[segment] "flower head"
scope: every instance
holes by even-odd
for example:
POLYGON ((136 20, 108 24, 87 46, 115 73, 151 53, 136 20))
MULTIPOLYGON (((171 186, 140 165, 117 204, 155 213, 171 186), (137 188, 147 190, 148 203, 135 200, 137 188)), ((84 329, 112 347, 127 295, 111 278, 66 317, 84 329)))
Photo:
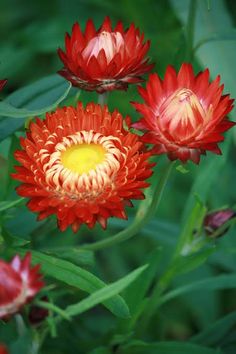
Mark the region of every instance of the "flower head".
MULTIPOLYGON (((236 213, 234 210, 227 208, 229 209, 225 209, 212 212, 207 214, 204 219, 204 228, 208 236, 212 236, 215 232, 224 226, 227 222, 236 217, 236 213)), ((218 237, 223 235, 228 231, 228 227, 226 227, 219 235, 218 233, 218 237)))
POLYGON ((167 153, 169 158, 172 160, 180 159, 184 164, 188 160, 199 163, 201 154, 205 154, 207 150, 217 154, 222 153, 217 144, 225 139, 222 133, 231 128, 235 123, 228 120, 226 116, 233 108, 233 100, 227 95, 222 95, 223 85, 220 85, 220 75, 211 83, 209 83, 209 73, 208 69, 194 77, 193 70, 191 64, 182 64, 178 75, 172 66, 168 66, 163 82, 157 74, 151 74, 146 89, 140 87, 139 92, 145 102, 144 104, 132 103, 135 107, 144 117, 133 126, 146 131, 142 139, 146 143, 154 144, 153 152, 160 154, 167 153))
POLYGON ((0 344, 0 354, 8 354, 9 353, 5 345, 1 343, 0 344))
POLYGON ((32 268, 30 267, 31 259, 31 254, 28 252, 22 261, 18 255, 15 256, 10 263, 0 260, 0 318, 4 319, 18 312, 24 304, 28 303, 39 291, 42 287, 43 283, 41 280, 41 276, 38 272, 40 266, 38 265, 32 268))
POLYGON ((27 138, 21 140, 22 151, 17 151, 14 156, 23 165, 15 167, 18 172, 12 176, 24 183, 16 189, 19 195, 30 198, 28 205, 29 209, 39 213, 39 220, 43 219, 52 214, 56 214, 59 226, 63 232, 70 224, 75 233, 83 222, 92 229, 97 220, 105 229, 107 220, 111 216, 126 218, 125 205, 132 206, 130 199, 143 199, 143 194, 141 190, 149 185, 144 181, 152 174, 151 165, 147 160, 151 153, 144 152, 144 147, 138 136, 131 133, 123 127, 124 122, 121 115, 117 110, 110 114, 106 106, 102 107, 98 104, 90 103, 84 109, 80 102, 77 108, 71 107, 58 108, 54 113, 48 113, 44 122, 38 119, 31 123, 27 138))
POLYGON ((5 78, 4 80, 0 80, 0 91, 3 89, 7 82, 7 81, 5 78))
POLYGON ((150 45, 150 41, 144 42, 144 35, 140 35, 139 31, 133 24, 125 31, 121 22, 118 22, 113 31, 109 17, 106 17, 101 27, 96 31, 92 20, 88 20, 84 34, 82 32, 78 23, 75 23, 72 29, 72 35, 66 34, 65 41, 65 53, 60 48, 58 51, 59 56, 64 64, 64 68, 58 72, 74 85, 83 89, 91 91, 95 90, 100 93, 110 90, 119 89, 127 89, 129 83, 137 83, 142 81, 141 75, 151 70, 153 65, 148 63, 148 58, 145 57, 150 45))

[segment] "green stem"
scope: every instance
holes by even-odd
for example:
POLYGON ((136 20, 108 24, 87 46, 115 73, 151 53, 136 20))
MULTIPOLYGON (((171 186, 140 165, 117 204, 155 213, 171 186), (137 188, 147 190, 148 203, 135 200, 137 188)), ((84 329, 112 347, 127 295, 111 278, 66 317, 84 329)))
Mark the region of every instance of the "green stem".
POLYGON ((108 100, 109 92, 107 91, 103 93, 98 95, 98 103, 101 105, 103 105, 107 104, 108 100))
POLYGON ((23 318, 20 314, 16 314, 15 317, 16 324, 18 335, 19 337, 23 336, 26 330, 26 328, 23 318))
POLYGON ((162 174, 160 180, 157 184, 149 204, 148 206, 141 203, 133 223, 128 227, 114 236, 91 244, 87 244, 81 247, 84 249, 96 251, 97 250, 112 246, 129 239, 137 234, 140 230, 151 218, 155 213, 163 194, 164 189, 171 171, 173 164, 169 162, 162 174))
POLYGON ((74 97, 74 104, 77 105, 77 103, 78 103, 81 92, 82 91, 78 89, 78 90, 75 96, 74 97))
POLYGON ((35 302, 35 305, 40 307, 51 311, 56 313, 66 320, 69 321, 70 321, 70 316, 63 310, 52 303, 47 302, 39 300, 35 302))
POLYGON ((197 4, 197 0, 190 0, 188 18, 186 28, 186 49, 185 60, 188 62, 190 62, 192 58, 193 53, 194 39, 195 20, 196 14, 197 4))
POLYGON ((162 297, 163 292, 167 289, 171 281, 174 277, 176 274, 175 265, 177 261, 178 263, 178 258, 174 258, 174 254, 166 270, 160 278, 158 282, 156 284, 148 301, 146 306, 143 311, 144 313, 140 322, 140 324, 137 330, 137 336, 142 336, 145 332, 152 317, 155 313, 156 311, 163 302, 163 295, 162 297))
POLYGON ((23 198, 20 198, 16 200, 12 201, 0 202, 0 212, 1 212, 16 206, 17 205, 21 203, 26 199, 22 197, 23 198))

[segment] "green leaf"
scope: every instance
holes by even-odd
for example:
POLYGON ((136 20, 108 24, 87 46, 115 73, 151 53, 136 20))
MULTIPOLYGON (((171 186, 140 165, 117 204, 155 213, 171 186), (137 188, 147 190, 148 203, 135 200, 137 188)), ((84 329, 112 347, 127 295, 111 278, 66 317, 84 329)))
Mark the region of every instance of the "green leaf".
POLYGON ((24 331, 17 339, 12 341, 9 349, 11 354, 27 353, 25 354, 32 353, 31 349, 32 347, 32 340, 31 331, 29 330, 24 329, 24 331))
MULTIPOLYGON (((202 64, 202 68, 209 67, 213 79, 220 73, 223 82, 227 91, 231 92, 234 98, 236 94, 235 80, 236 72, 236 65, 235 67, 236 56, 235 47, 229 39, 229 35, 231 32, 231 38, 235 37, 235 33, 234 22, 233 22, 226 2, 222 0, 212 1, 212 5, 210 11, 208 9, 205 0, 199 0, 197 3, 197 12, 195 22, 194 35, 196 44, 207 37, 213 37, 218 33, 227 33, 227 38, 222 38, 220 41, 208 42, 198 50, 196 54, 198 59, 202 64)), ((170 0, 176 14, 184 25, 186 25, 188 16, 188 7, 189 1, 170 0)))
POLYGON ((11 117, 15 118, 30 117, 43 114, 46 112, 50 111, 58 105, 62 100, 66 98, 71 88, 71 84, 63 79, 57 76, 53 75, 28 86, 19 90, 13 94, 6 100, 0 102, 0 116, 11 117), (14 105, 15 102, 21 105, 23 100, 24 106, 35 107, 35 109, 25 108, 20 108, 14 105), (48 106, 45 99, 50 92, 50 97, 52 102, 48 106), (43 97, 45 100, 42 106, 42 101, 43 97), (35 101, 33 106, 32 101, 35 101))
POLYGON ((1 235, 2 235, 4 240, 9 247, 22 247, 30 243, 30 241, 23 238, 18 237, 14 236, 10 233, 3 227, 2 226, 1 235))
POLYGON ((78 315, 86 311, 99 304, 104 302, 110 298, 113 297, 121 292, 137 278, 138 278, 143 271, 147 268, 147 264, 143 266, 138 268, 127 275, 121 279, 113 283, 114 284, 107 285, 101 289, 96 291, 88 297, 76 304, 68 306, 65 311, 69 316, 73 316, 78 315))
POLYGON ((137 279, 128 287, 124 293, 124 297, 129 307, 131 314, 132 315, 136 313, 140 306, 157 272, 158 263, 160 262, 161 254, 161 248, 157 248, 156 250, 152 252, 145 263, 147 263, 147 267, 144 271, 142 275, 142 276, 137 279))
MULTIPOLYGON (((39 252, 35 251, 31 251, 32 255, 32 259, 33 263, 40 263, 42 272, 43 273, 69 285, 84 291, 88 293, 92 293, 99 289, 100 289, 107 285, 101 280, 91 273, 69 262, 55 257, 49 256, 39 252)), ((129 316, 129 310, 127 305, 122 297, 117 295, 104 302, 104 306, 108 308, 114 315, 125 318, 129 316)), ((17 249, 17 253, 24 255, 28 250, 17 249)))
POLYGON ((195 354, 218 354, 222 353, 221 351, 185 342, 184 343, 178 342, 167 342, 151 343, 147 343, 140 341, 133 341, 122 348, 119 352, 121 354, 190 354, 188 353, 195 354))
POLYGON ((110 348, 102 347, 98 347, 100 348, 97 348, 93 350, 90 352, 88 353, 91 354, 111 354, 110 348))
POLYGON ((14 207, 19 204, 23 202, 21 201, 24 201, 25 198, 19 198, 13 201, 4 201, 0 202, 0 212, 2 212, 10 208, 14 207))
POLYGON ((51 75, 33 83, 16 91, 7 97, 4 101, 0 102, 0 116, 3 115, 9 117, 0 120, 0 141, 1 141, 23 126, 26 117, 42 114, 53 109, 68 95, 71 85, 58 75, 51 75), (17 118, 10 118, 11 115, 19 117, 17 118))
POLYGON ((188 171, 183 165, 178 165, 176 168, 176 170, 183 174, 185 174, 189 173, 189 169, 188 171))
POLYGON ((184 225, 180 236, 178 242, 175 252, 175 257, 179 254, 188 255, 186 254, 191 253, 191 249, 189 249, 189 246, 196 240, 196 236, 199 235, 202 225, 203 219, 206 213, 207 209, 197 196, 195 196, 195 202, 193 207, 184 225))
POLYGON ((209 290, 231 289, 236 289, 236 274, 228 274, 226 275, 221 275, 204 279, 193 283, 182 286, 171 291, 162 297, 161 301, 160 301, 162 304, 178 296, 194 291, 201 289, 204 289, 204 291, 209 290))
POLYGON ((41 251, 46 254, 58 257, 69 261, 73 263, 73 264, 84 265, 89 266, 94 265, 94 254, 92 251, 84 250, 80 248, 75 246, 73 247, 67 247, 63 246, 63 247, 54 248, 46 249, 42 249, 41 251))
POLYGON ((236 31, 233 29, 228 32, 221 32, 212 34, 212 36, 206 37, 200 40, 196 45, 194 49, 195 51, 196 52, 201 46, 206 44, 210 42, 217 41, 236 41, 236 31))
POLYGON ((213 248, 207 248, 193 254, 184 256, 184 255, 180 256, 177 258, 169 269, 167 274, 170 275, 171 273, 171 278, 175 276, 176 275, 187 273, 195 269, 206 262, 206 260, 218 249, 215 247, 213 248))
POLYGON ((220 345, 218 344, 225 339, 226 334, 233 329, 236 323, 236 311, 233 312, 220 319, 208 327, 203 331, 191 338, 191 342, 198 343, 210 346, 220 345))

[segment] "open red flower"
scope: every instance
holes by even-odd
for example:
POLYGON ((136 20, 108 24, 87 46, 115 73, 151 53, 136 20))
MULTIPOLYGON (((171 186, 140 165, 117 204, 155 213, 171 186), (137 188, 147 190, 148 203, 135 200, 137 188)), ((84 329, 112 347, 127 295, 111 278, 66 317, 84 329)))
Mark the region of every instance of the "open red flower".
POLYGON ((22 261, 18 255, 15 256, 10 263, 0 260, 0 318, 4 319, 16 313, 37 294, 44 284, 41 280, 41 275, 38 273, 40 266, 38 265, 32 268, 30 267, 31 259, 31 254, 28 252, 22 261))
POLYGON ((142 81, 141 75, 151 70, 153 65, 148 63, 149 59, 145 57, 150 45, 150 41, 144 42, 144 35, 140 33, 132 23, 128 30, 124 30, 120 21, 112 31, 110 18, 106 17, 100 29, 96 30, 92 20, 88 21, 86 26, 85 33, 83 34, 78 23, 73 25, 71 38, 67 32, 65 39, 65 53, 60 48, 58 51, 59 56, 64 64, 64 68, 58 72, 74 85, 83 89, 91 91, 95 90, 100 93, 110 90, 119 89, 127 89, 128 83, 137 83, 142 81))
POLYGON ((0 354, 8 354, 9 353, 5 345, 1 343, 0 344, 0 354))
POLYGON ((0 92, 2 90, 5 85, 6 85, 7 81, 5 78, 4 80, 0 80, 0 92))
POLYGON ((146 131, 142 139, 146 143, 154 144, 153 152, 160 154, 167 153, 169 158, 172 160, 180 159, 184 164, 188 160, 199 163, 201 154, 205 154, 207 150, 217 154, 222 154, 217 144, 225 139, 222 133, 231 128, 235 123, 228 120, 226 116, 233 108, 232 104, 234 100, 230 99, 229 95, 222 95, 223 85, 220 85, 220 75, 211 83, 209 83, 209 73, 208 69, 194 77, 193 70, 191 64, 182 64, 178 75, 172 66, 168 66, 163 82, 157 74, 151 74, 146 89, 139 87, 139 92, 145 102, 144 104, 137 103, 133 103, 134 107, 144 116, 141 120, 133 125, 138 129, 142 129, 146 131))
POLYGON ((37 119, 35 123, 31 123, 26 139, 21 139, 22 151, 15 152, 15 157, 23 165, 15 167, 18 172, 12 176, 24 183, 16 189, 18 194, 31 199, 28 205, 29 209, 39 213, 39 221, 52 214, 56 214, 59 226, 63 232, 70 224, 75 233, 79 227, 83 222, 92 228, 97 220, 105 229, 107 220, 111 216, 126 218, 125 205, 132 206, 130 199, 140 199, 144 197, 141 189, 149 186, 145 181, 151 174, 151 165, 147 160, 151 153, 143 151, 144 147, 137 135, 131 133, 123 127, 123 118, 117 110, 110 114, 106 106, 102 107, 98 104, 90 103, 84 109, 80 102, 77 108, 71 107, 58 108, 54 113, 48 113, 44 121, 37 119))

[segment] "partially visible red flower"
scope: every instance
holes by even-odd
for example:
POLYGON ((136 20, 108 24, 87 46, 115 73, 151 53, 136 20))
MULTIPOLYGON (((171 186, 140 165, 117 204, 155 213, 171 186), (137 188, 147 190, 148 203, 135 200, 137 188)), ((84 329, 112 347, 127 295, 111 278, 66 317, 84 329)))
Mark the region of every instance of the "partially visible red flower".
POLYGON ((7 319, 13 314, 18 313, 22 306, 29 302, 39 291, 44 285, 41 279, 42 277, 39 272, 40 264, 32 268, 30 267, 31 260, 31 254, 28 252, 22 261, 18 255, 15 256, 10 263, 0 260, 0 318, 7 319))
MULTIPOLYGON (((33 325, 38 325, 48 316, 49 312, 47 309, 43 308, 38 305, 32 305, 30 308, 28 316, 29 322, 33 325)), ((48 302, 48 300, 47 296, 45 296, 41 298, 41 301, 48 302)))
POLYGON ((113 31, 110 18, 106 17, 101 27, 96 31, 92 20, 88 20, 84 34, 82 32, 78 23, 74 24, 71 37, 67 32, 65 39, 65 53, 59 48, 58 53, 60 58, 64 64, 64 68, 58 72, 74 85, 83 89, 91 91, 95 90, 100 93, 111 90, 118 89, 127 89, 129 83, 137 83, 142 81, 141 75, 151 70, 153 65, 148 63, 149 59, 145 57, 148 51, 150 45, 150 41, 144 42, 144 34, 141 35, 139 31, 133 24, 125 31, 121 22, 118 22, 113 31))
POLYGON ((5 78, 4 80, 0 80, 0 92, 2 90, 5 85, 6 85, 7 81, 5 78))
POLYGON ((191 64, 183 64, 177 74, 172 66, 168 66, 163 82, 157 74, 151 74, 146 89, 139 87, 139 92, 145 102, 144 104, 134 102, 133 105, 144 117, 132 126, 146 131, 142 139, 146 143, 154 144, 153 152, 160 154, 167 153, 170 160, 174 160, 179 159, 184 163, 191 159, 194 163, 199 163, 201 154, 206 154, 207 150, 217 154, 222 154, 217 144, 225 139, 222 133, 231 128, 235 123, 228 120, 226 116, 233 108, 233 99, 230 99, 229 95, 222 95, 224 85, 220 85, 220 75, 211 84, 209 81, 209 73, 208 69, 195 76, 191 64))
POLYGON ((0 354, 9 354, 9 353, 5 345, 1 343, 0 344, 0 354))
POLYGON ((144 152, 144 146, 137 135, 133 134, 124 128, 124 122, 121 114, 117 111, 109 113, 107 106, 91 103, 84 108, 80 102, 77 108, 71 107, 58 108, 54 113, 48 113, 44 121, 38 119, 31 123, 27 138, 21 138, 22 151, 17 151, 14 156, 23 166, 16 166, 17 173, 12 176, 24 183, 16 189, 18 194, 31 199, 28 204, 30 210, 39 213, 39 221, 52 214, 56 214, 59 226, 63 232, 70 224, 75 233, 83 222, 92 229, 97 220, 105 229, 108 217, 126 218, 125 206, 132 206, 130 199, 144 199, 141 189, 150 185, 144 181, 152 174, 151 167, 154 166, 147 161, 151 153, 144 152))

